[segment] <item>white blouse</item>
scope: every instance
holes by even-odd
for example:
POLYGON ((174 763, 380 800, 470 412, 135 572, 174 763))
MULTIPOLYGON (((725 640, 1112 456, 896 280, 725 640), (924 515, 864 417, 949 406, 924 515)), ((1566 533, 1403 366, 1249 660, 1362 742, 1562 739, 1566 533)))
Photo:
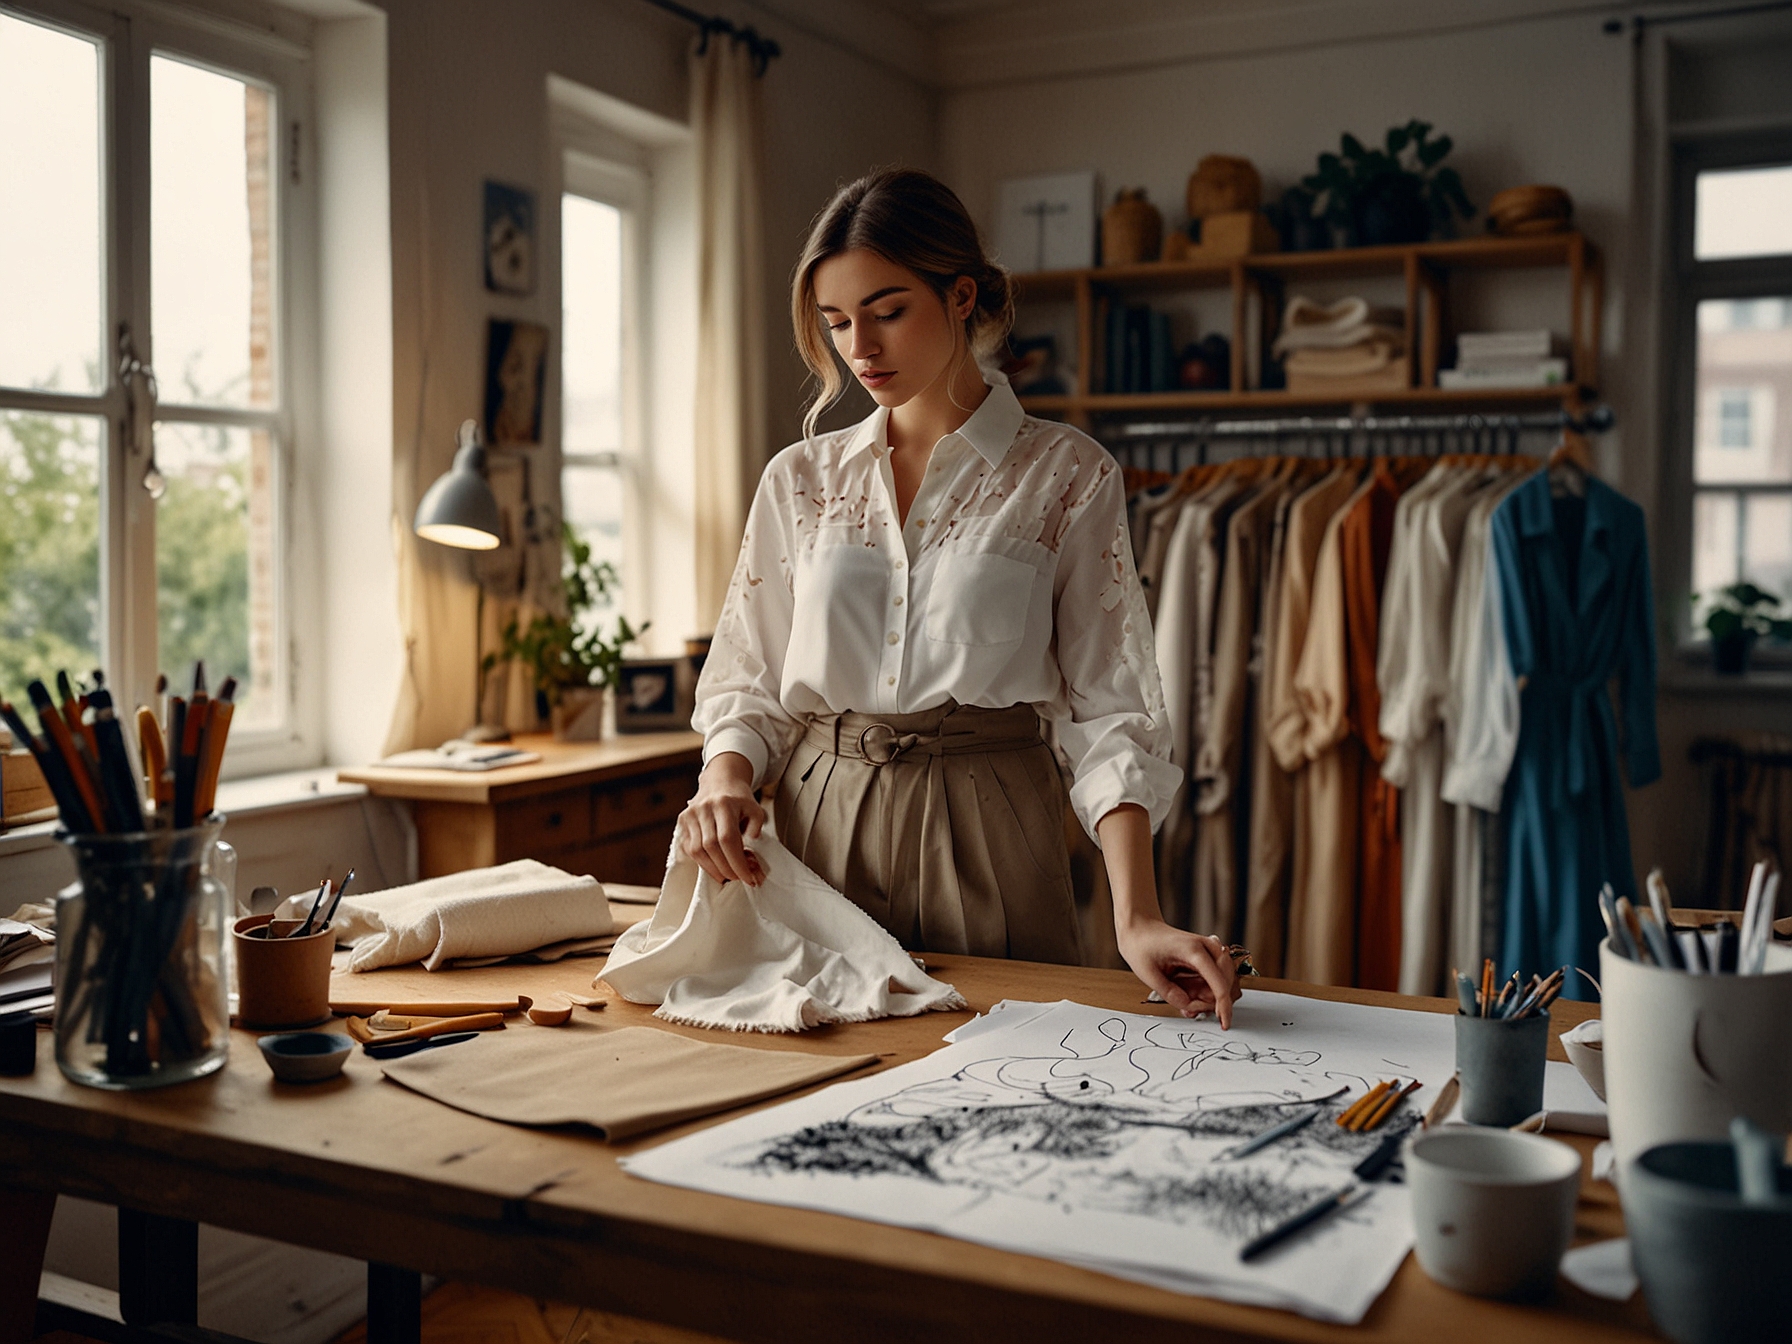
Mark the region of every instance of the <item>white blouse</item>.
POLYGON ((704 760, 733 750, 752 763, 755 787, 779 771, 813 715, 852 711, 888 714, 918 713, 948 701, 991 709, 1031 702, 1050 725, 1072 771, 1071 802, 1086 830, 1121 803, 1137 803, 1161 824, 1183 773, 1170 762, 1168 725, 1147 613, 1128 539, 1121 472, 1103 447, 1071 427, 1027 417, 1005 380, 997 380, 965 425, 936 443, 905 528, 899 523, 883 407, 857 426, 793 444, 773 458, 760 481, 727 598, 699 684, 693 726, 705 734, 704 760))

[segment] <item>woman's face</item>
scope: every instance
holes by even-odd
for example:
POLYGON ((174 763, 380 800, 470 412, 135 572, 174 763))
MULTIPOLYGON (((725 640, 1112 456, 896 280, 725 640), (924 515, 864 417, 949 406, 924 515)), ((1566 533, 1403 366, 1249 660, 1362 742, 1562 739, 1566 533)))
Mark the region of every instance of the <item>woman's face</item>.
POLYGON ((814 292, 821 319, 827 323, 835 347, 851 371, 879 405, 896 408, 935 384, 948 385, 942 376, 964 354, 963 324, 976 300, 975 283, 967 277, 959 277, 945 304, 915 273, 869 250, 854 249, 829 257, 814 272, 814 292))

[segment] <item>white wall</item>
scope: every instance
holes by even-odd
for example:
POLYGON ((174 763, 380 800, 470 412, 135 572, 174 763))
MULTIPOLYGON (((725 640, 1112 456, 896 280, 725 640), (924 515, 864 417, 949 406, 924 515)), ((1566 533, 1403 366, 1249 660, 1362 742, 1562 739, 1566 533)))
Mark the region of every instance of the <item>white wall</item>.
MULTIPOLYGON (((1663 472, 1655 388, 1654 304, 1662 283, 1642 220, 1653 204, 1648 183, 1637 181, 1632 40, 1603 32, 1603 21, 1631 11, 1534 0, 1445 0, 1425 5, 1369 0, 1332 4, 1219 0, 1197 7, 1150 0, 1118 0, 1100 7, 1055 0, 1030 8, 1024 25, 1012 10, 969 14, 938 35, 937 65, 947 83, 939 110, 940 168, 986 229, 993 225, 997 186, 1003 178, 1055 171, 1097 169, 1107 200, 1117 187, 1144 185, 1171 225, 1185 221, 1185 181, 1202 154, 1248 156, 1262 171, 1268 200, 1295 181, 1348 129, 1365 140, 1416 116, 1455 138, 1452 157, 1478 206, 1503 187, 1537 181, 1563 184, 1575 198, 1577 223, 1604 249, 1608 271, 1601 395, 1617 412, 1620 428, 1599 443, 1601 475, 1643 505, 1658 540, 1664 518, 1686 508, 1685 496, 1663 472)), ((1638 871, 1661 863, 1678 893, 1695 892, 1706 815, 1702 784, 1685 753, 1693 739, 1704 733, 1792 732, 1792 695, 1784 688, 1727 689, 1669 654, 1658 713, 1665 778, 1629 798, 1638 871)), ((1474 293, 1484 315, 1505 324, 1553 325, 1552 284, 1500 279, 1515 299, 1499 304, 1487 285, 1474 293)), ((1684 576, 1664 573, 1656 546, 1658 611, 1684 603, 1684 576)), ((1678 36, 1712 32, 1706 27, 1672 30, 1678 36)))

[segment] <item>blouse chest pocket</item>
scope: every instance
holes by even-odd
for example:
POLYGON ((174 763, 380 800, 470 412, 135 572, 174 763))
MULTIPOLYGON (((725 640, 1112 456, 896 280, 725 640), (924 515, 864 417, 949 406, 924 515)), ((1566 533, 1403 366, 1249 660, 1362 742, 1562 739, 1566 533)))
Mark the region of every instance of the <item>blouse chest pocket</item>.
POLYGON ((952 553, 939 556, 929 596, 925 630, 929 639, 942 643, 983 646, 1008 644, 1018 642, 1025 633, 1036 569, 1023 561, 991 553, 952 553))

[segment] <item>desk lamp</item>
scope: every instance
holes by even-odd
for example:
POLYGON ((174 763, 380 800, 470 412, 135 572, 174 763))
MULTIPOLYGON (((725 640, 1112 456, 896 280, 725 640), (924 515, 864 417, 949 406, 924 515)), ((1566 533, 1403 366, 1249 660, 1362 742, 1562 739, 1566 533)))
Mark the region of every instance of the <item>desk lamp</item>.
MULTIPOLYGON (((499 506, 486 478, 487 457, 476 422, 470 418, 461 423, 458 434, 459 445, 452 467, 432 484, 418 505, 412 526, 419 537, 447 546, 476 551, 490 551, 501 545, 501 518, 499 506)), ((476 712, 483 714, 483 656, 482 652, 484 585, 480 583, 476 638, 476 712)), ((508 741, 511 734, 501 726, 480 722, 461 735, 463 740, 474 742, 508 741)))

